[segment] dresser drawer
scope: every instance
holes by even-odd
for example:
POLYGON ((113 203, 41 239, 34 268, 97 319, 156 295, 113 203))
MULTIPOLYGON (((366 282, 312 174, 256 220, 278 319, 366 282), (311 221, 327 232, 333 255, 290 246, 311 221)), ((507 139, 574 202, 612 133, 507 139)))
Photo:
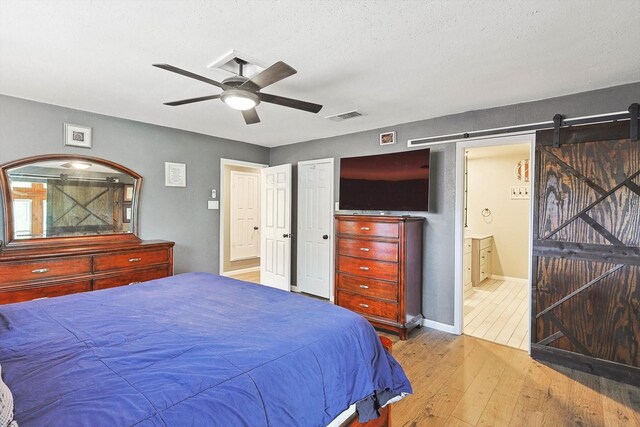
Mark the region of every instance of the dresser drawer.
POLYGON ((396 303, 377 300, 359 295, 339 291, 339 305, 343 307, 358 313, 371 316, 375 316, 391 320, 396 321, 398 316, 398 307, 396 303))
POLYGON ((91 258, 88 256, 84 257, 58 258, 43 259, 35 261, 8 263, 0 263, 0 284, 7 284, 19 282, 30 281, 66 276, 72 276, 91 273, 91 258))
POLYGON ((362 221, 338 221, 338 233, 349 234, 356 234, 360 236, 371 236, 395 238, 399 238, 399 225, 395 223, 362 221))
POLYGON ((338 247, 338 253, 342 255, 393 262, 398 262, 398 244, 391 242, 384 242, 363 240, 349 239, 344 238, 339 240, 338 247))
POLYGON ((100 272, 128 268, 134 268, 138 266, 145 266, 155 264, 167 263, 169 260, 169 253, 165 248, 160 250, 144 251, 134 251, 115 253, 111 254, 99 255, 94 257, 94 272, 100 272))
POLYGON ((339 255, 337 258, 337 270, 341 272, 348 273, 360 276, 396 282, 398 278, 398 263, 383 262, 350 257, 339 255))
POLYGON ((91 289, 91 283, 90 279, 85 281, 80 281, 60 284, 36 286, 25 289, 16 290, 0 289, 0 304, 6 304, 13 303, 47 297, 55 297, 75 293, 90 291, 91 289))
POLYGON ((380 281, 354 276, 339 274, 337 288, 343 290, 360 295, 394 301, 394 302, 398 300, 398 287, 396 283, 392 283, 380 281))
POLYGON ((139 271, 94 280, 94 284, 93 289, 96 290, 117 287, 151 280, 163 278, 168 276, 168 272, 167 268, 158 268, 153 270, 139 271))

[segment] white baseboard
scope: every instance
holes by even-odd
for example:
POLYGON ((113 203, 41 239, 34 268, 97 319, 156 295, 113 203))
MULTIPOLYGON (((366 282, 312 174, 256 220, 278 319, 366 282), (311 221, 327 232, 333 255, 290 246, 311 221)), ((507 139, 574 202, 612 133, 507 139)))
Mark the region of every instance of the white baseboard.
POLYGON ((423 319, 422 322, 423 326, 438 330, 452 334, 456 334, 455 328, 454 325, 450 325, 431 320, 427 319, 423 319))
POLYGON ((223 272, 219 275, 227 277, 239 274, 248 273, 253 272, 260 271, 260 267, 258 266, 259 267, 254 267, 242 269, 223 272))
POLYGON ((290 287, 290 291, 293 292, 300 293, 300 291, 298 289, 297 285, 291 285, 290 287))
POLYGON ((527 284, 529 283, 528 279, 505 276, 491 275, 490 278, 496 280, 502 280, 515 282, 520 283, 527 284))

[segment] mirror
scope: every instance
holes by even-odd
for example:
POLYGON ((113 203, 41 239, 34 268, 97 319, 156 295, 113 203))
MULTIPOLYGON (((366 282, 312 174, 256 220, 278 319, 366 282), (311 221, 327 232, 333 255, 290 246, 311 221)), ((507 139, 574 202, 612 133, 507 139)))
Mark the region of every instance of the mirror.
POLYGON ((529 159, 523 159, 517 163, 514 169, 514 173, 516 178, 517 179, 524 182, 529 182, 529 159))
POLYGON ((5 235, 9 243, 15 242, 72 237, 130 235, 135 236, 137 232, 137 200, 142 178, 134 172, 120 165, 101 159, 83 156, 51 155, 19 160, 2 166, 2 183, 5 212, 5 235))

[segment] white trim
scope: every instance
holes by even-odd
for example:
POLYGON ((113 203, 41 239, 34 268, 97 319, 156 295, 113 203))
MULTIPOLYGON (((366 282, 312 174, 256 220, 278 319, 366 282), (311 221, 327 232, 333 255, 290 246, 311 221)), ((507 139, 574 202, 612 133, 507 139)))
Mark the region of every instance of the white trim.
POLYGON ((297 285, 291 285, 290 288, 291 292, 300 293, 301 293, 298 289, 297 285))
MULTIPOLYGON (((489 137, 470 138, 459 141, 456 145, 456 184, 454 217, 455 227, 455 256, 454 317, 453 333, 460 335, 463 331, 463 303, 463 296, 464 288, 463 277, 464 223, 464 156, 466 148, 530 143, 530 170, 535 172, 535 131, 525 133, 511 134, 489 137)), ((531 277, 533 242, 533 207, 535 199, 535 173, 531 179, 531 193, 529 233, 528 282, 531 283, 531 277)), ((528 286, 528 297, 531 302, 531 287, 528 286)), ((531 335, 531 324, 529 320, 528 326, 531 335)), ((530 354, 530 345, 528 344, 528 351, 530 354)), ((529 311, 529 319, 532 312, 529 311)))
MULTIPOLYGON (((330 203, 330 211, 333 215, 334 210, 335 178, 335 167, 334 158, 324 158, 322 159, 317 159, 301 161, 297 163, 299 173, 299 167, 306 165, 313 164, 330 163, 332 172, 332 177, 330 187, 330 193, 329 197, 330 203)), ((329 274, 330 282, 330 292, 329 301, 333 303, 334 301, 334 289, 335 269, 333 260, 335 259, 335 244, 330 245, 330 270, 329 274)), ((331 233, 329 236, 329 241, 334 242, 335 231, 333 224, 331 227, 331 233)), ((296 265, 298 265, 298 251, 296 251, 296 265)), ((298 215, 300 207, 299 202, 296 209, 298 215)), ((298 236, 301 234, 296 230, 298 236)), ((300 187, 298 184, 298 190, 300 187)), ((296 278, 296 284, 297 282, 297 276, 296 278)), ((297 200, 299 201, 299 196, 297 200)))
POLYGON ((224 272, 220 274, 221 276, 230 277, 235 275, 260 271, 260 267, 259 266, 257 267, 252 267, 243 269, 235 270, 224 272))
POLYGON ((225 275, 224 266, 224 219, 225 221, 224 210, 224 174, 225 166, 229 165, 250 167, 259 168, 264 168, 269 166, 266 164, 255 163, 231 159, 221 158, 220 161, 220 187, 218 192, 220 204, 219 239, 219 275, 225 275))
POLYGON ((439 330, 447 333, 460 335, 456 333, 456 331, 455 326, 446 324, 431 320, 427 319, 423 319, 422 321, 422 325, 429 328, 439 330))
POLYGON ((517 283, 528 284, 529 280, 525 278, 518 278, 506 276, 492 275, 491 274, 490 278, 496 280, 501 280, 513 282, 517 283))

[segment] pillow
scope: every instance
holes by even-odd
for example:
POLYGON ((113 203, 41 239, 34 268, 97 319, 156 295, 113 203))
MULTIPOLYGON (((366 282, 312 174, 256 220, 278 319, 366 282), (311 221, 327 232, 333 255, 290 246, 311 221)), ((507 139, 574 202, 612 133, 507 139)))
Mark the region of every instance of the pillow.
POLYGON ((18 427, 18 425, 13 419, 13 412, 14 408, 13 403, 13 398, 11 392, 6 384, 2 380, 2 371, 0 365, 0 427, 18 427))

